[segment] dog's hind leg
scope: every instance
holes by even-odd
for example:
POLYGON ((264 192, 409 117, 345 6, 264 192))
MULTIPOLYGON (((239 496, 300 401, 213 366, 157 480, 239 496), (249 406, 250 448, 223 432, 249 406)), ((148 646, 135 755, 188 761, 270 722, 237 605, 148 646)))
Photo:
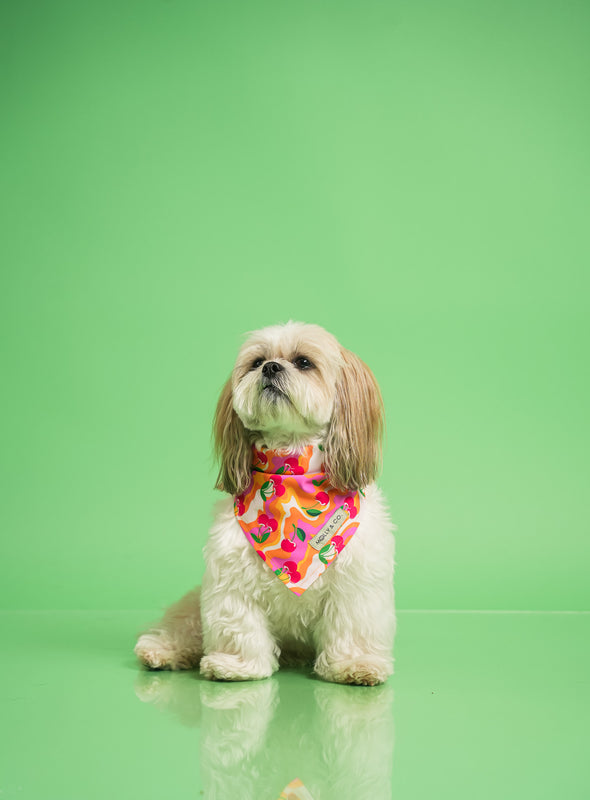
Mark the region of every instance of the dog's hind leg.
POLYGON ((200 603, 200 586, 188 593, 168 609, 161 620, 140 636, 135 647, 135 653, 142 664, 151 669, 165 669, 178 670, 198 668, 202 654, 202 633, 200 603))

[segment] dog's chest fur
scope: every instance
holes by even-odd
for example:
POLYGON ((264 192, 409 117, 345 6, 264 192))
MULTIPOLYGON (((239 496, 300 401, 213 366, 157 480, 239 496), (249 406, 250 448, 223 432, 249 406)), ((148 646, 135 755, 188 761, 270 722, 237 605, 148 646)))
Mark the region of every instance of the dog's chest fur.
POLYGON ((314 635, 319 625, 328 626, 331 618, 341 614, 356 595, 355 585, 377 585, 382 582, 383 575, 391 570, 394 543, 389 518, 381 492, 374 484, 366 489, 366 498, 359 516, 359 529, 354 539, 309 589, 300 596, 296 596, 281 583, 248 543, 234 513, 232 500, 226 499, 220 502, 215 522, 205 549, 207 568, 219 591, 227 593, 235 589, 251 597, 252 603, 264 613, 271 633, 282 650, 291 641, 315 647, 314 635))

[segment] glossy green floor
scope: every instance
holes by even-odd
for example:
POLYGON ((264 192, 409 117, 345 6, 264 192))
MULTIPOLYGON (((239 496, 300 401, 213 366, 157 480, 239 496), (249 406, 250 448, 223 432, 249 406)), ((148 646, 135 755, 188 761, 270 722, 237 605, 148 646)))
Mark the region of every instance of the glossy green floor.
POLYGON ((328 685, 303 672, 287 671, 263 682, 226 685, 201 681, 197 674, 148 673, 138 668, 131 653, 136 630, 155 616, 150 612, 20 612, 0 614, 0 640, 2 644, 0 798, 58 800, 106 798, 214 798, 218 800, 277 800, 293 778, 299 777, 307 791, 292 795, 316 800, 460 798, 587 798, 590 794, 589 742, 590 672, 590 614, 400 612, 395 677, 385 686, 373 689, 328 685))

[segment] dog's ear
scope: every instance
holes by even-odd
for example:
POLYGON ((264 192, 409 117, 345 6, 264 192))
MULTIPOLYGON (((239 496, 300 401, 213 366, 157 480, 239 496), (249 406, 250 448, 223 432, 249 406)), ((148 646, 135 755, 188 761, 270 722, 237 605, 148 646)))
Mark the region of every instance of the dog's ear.
POLYGON ((230 378, 223 388, 217 406, 214 418, 213 430, 215 451, 220 466, 215 488, 225 491, 233 495, 239 495, 246 489, 251 479, 251 469, 252 451, 245 427, 239 418, 233 407, 232 383, 230 378))
POLYGON ((332 485, 342 491, 362 489, 375 480, 381 464, 382 441, 384 425, 384 411, 381 393, 373 373, 361 359, 350 351, 342 349, 344 364, 336 390, 334 410, 324 443, 326 472, 332 485))

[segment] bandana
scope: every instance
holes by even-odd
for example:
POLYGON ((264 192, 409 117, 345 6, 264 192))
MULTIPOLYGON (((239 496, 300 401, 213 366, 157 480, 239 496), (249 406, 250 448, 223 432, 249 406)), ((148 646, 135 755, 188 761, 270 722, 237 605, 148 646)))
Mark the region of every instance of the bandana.
POLYGON ((359 523, 355 520, 360 508, 359 492, 342 493, 330 485, 323 465, 323 449, 321 445, 310 445, 295 453, 287 451, 253 447, 252 479, 247 490, 234 499, 234 510, 238 521, 248 541, 277 577, 296 595, 300 596, 326 569, 336 558, 358 529, 359 523))

